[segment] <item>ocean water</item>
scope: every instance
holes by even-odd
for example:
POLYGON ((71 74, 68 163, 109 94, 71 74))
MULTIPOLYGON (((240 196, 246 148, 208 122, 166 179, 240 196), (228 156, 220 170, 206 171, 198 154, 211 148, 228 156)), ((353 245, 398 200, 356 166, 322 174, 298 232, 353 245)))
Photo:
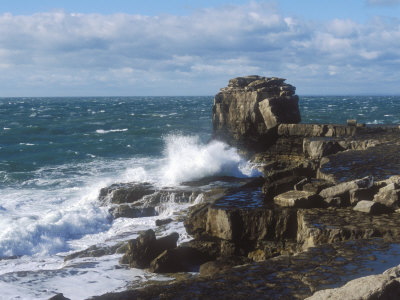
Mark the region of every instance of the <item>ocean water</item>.
MULTIPOLYGON (((72 299, 82 299, 112 291, 122 290, 129 286, 137 286, 149 280, 170 280, 166 277, 135 269, 129 269, 119 266, 118 261, 121 255, 80 258, 64 262, 65 255, 96 245, 111 245, 136 237, 139 231, 155 227, 154 219, 173 216, 184 210, 193 203, 171 201, 164 203, 159 216, 131 219, 123 218, 113 219, 108 211, 109 207, 100 205, 98 198, 100 189, 114 183, 127 182, 149 182, 160 188, 167 187, 179 187, 182 182, 214 175, 229 175, 239 177, 253 176, 258 174, 249 163, 239 156, 236 150, 220 142, 207 143, 211 135, 211 121, 213 97, 90 97, 86 98, 0 98, 0 299, 46 299, 59 292, 72 299)), ((300 97, 300 106, 303 123, 345 123, 347 119, 354 119, 367 124, 383 124, 400 123, 400 97, 300 97)), ((180 222, 174 221, 156 234, 161 236, 176 230, 180 235, 180 242, 190 239, 180 222)))

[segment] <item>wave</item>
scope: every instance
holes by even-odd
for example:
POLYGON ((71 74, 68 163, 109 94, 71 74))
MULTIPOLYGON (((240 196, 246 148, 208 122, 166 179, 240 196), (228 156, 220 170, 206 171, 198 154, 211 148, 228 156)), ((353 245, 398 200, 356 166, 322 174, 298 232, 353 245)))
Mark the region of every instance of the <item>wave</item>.
POLYGON ((96 133, 101 134, 111 133, 116 132, 125 132, 129 130, 126 128, 123 129, 116 129, 106 130, 100 129, 96 130, 96 133))
POLYGON ((210 176, 232 176, 241 178, 259 175, 259 172, 253 168, 249 167, 249 163, 238 154, 237 150, 220 141, 213 141, 207 144, 202 144, 199 137, 195 136, 169 135, 164 138, 165 144, 164 154, 166 163, 162 168, 161 183, 164 185, 175 185, 185 181, 188 181, 210 176))

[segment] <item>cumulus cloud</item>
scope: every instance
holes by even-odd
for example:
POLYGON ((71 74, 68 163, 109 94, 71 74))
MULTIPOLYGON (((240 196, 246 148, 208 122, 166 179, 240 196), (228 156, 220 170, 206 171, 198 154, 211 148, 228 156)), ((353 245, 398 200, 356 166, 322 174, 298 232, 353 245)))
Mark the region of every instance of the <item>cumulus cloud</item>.
MULTIPOLYGON (((377 18, 366 24, 360 24, 350 20, 337 19, 326 22, 312 22, 282 15, 273 7, 266 4, 252 3, 244 6, 228 6, 198 10, 189 16, 177 16, 171 15, 151 16, 120 14, 107 15, 66 13, 61 11, 21 16, 6 14, 0 16, 0 91, 5 95, 56 94, 79 95, 101 94, 108 95, 173 94, 213 94, 232 77, 249 74, 286 77, 290 83, 297 85, 299 93, 335 93, 333 87, 341 83, 349 87, 349 92, 362 92, 366 82, 381 80, 382 86, 397 80, 400 61, 400 19, 388 21, 377 18)), ((370 83, 367 88, 375 88, 370 83)))

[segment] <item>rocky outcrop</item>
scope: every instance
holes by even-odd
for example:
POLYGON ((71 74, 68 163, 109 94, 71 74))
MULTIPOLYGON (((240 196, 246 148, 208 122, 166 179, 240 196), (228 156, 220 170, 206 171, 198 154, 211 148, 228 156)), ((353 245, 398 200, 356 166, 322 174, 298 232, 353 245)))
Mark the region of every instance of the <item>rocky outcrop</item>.
POLYGON ((296 123, 300 122, 300 116, 298 104, 298 96, 295 95, 295 87, 284 83, 285 79, 275 77, 271 78, 256 76, 248 76, 246 77, 240 77, 230 80, 228 86, 224 88, 215 96, 213 110, 213 134, 214 138, 221 139, 235 145, 250 146, 256 146, 256 144, 267 144, 271 145, 276 137, 276 126, 282 123, 296 123))

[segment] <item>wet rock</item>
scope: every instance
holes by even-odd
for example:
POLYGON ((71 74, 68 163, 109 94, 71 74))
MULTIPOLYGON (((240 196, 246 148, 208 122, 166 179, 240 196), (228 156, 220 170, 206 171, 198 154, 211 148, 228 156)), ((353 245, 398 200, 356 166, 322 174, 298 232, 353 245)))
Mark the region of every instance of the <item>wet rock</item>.
POLYGON ((373 214, 379 214, 384 213, 393 212, 393 210, 391 210, 386 206, 377 202, 364 200, 362 200, 357 203, 357 204, 353 209, 353 210, 366 213, 373 214))
POLYGON ((119 206, 112 207, 110 210, 111 215, 115 218, 121 218, 119 217, 130 218, 138 218, 145 217, 154 216, 158 215, 154 207, 136 207, 128 205, 117 205, 119 206))
POLYGON ((155 225, 158 226, 160 226, 168 224, 172 222, 174 220, 170 218, 166 218, 168 219, 158 219, 155 221, 155 225))
POLYGON ((194 249, 199 252, 200 252, 203 257, 207 257, 207 260, 214 260, 221 255, 224 255, 222 250, 221 249, 224 245, 221 244, 224 242, 219 239, 213 238, 208 237, 208 238, 195 239, 187 242, 182 243, 180 246, 194 249))
POLYGON ((210 260, 210 257, 206 255, 202 252, 194 248, 185 246, 181 246, 176 248, 166 250, 163 252, 150 263, 150 271, 156 273, 164 273, 187 272, 198 272, 200 265, 210 260))
POLYGON ((207 262, 201 265, 200 268, 200 276, 213 276, 220 273, 223 273, 231 269, 235 266, 247 264, 251 262, 251 260, 247 258, 239 256, 229 256, 231 257, 226 257, 220 258, 214 261, 207 262))
POLYGON ((374 201, 382 204, 388 207, 395 209, 399 209, 400 207, 400 185, 396 183, 393 182, 384 187, 382 187, 379 191, 374 197, 374 201))
POLYGON ((322 206, 322 199, 319 195, 312 192, 292 190, 276 196, 274 198, 274 203, 280 206, 287 207, 305 208, 320 207, 322 206))
POLYGON ((154 187, 148 183, 125 183, 121 184, 114 184, 108 187, 100 189, 99 199, 103 204, 108 202, 116 204, 127 203, 131 203, 135 202, 139 200, 143 197, 147 195, 153 194, 155 191, 154 187))
POLYGON ((125 254, 121 259, 121 263, 128 263, 130 267, 139 268, 145 268, 149 267, 151 261, 154 259, 164 251, 170 249, 176 248, 176 243, 179 237, 179 234, 175 232, 167 236, 157 239, 156 239, 154 231, 151 229, 141 233, 139 237, 128 242, 128 249, 125 254))

